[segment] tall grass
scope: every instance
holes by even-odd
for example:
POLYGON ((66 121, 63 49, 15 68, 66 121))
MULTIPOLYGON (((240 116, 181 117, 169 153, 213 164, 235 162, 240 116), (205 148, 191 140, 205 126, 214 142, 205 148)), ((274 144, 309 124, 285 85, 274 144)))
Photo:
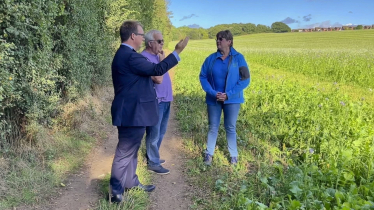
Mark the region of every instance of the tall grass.
MULTIPOLYGON (((374 117, 372 81, 374 44, 374 30, 349 32, 269 34, 252 35, 234 38, 234 45, 238 51, 244 54, 250 66, 252 81, 245 93, 246 101, 242 106, 237 125, 240 164, 234 170, 227 167, 228 152, 222 128, 218 140, 213 168, 207 168, 201 164, 200 152, 191 152, 191 156, 197 159, 190 164, 190 174, 201 177, 199 183, 209 188, 214 196, 199 202, 205 208, 212 208, 213 202, 219 202, 218 208, 223 209, 233 208, 264 209, 343 209, 347 208, 366 209, 373 207, 374 173, 373 167, 374 117)), ((185 142, 188 149, 201 151, 205 148, 206 136, 208 127, 204 101, 204 93, 200 87, 198 76, 202 63, 207 56, 216 50, 213 40, 189 42, 188 50, 182 54, 182 60, 176 73, 176 102, 178 110, 177 115, 181 130, 191 139, 185 142)))

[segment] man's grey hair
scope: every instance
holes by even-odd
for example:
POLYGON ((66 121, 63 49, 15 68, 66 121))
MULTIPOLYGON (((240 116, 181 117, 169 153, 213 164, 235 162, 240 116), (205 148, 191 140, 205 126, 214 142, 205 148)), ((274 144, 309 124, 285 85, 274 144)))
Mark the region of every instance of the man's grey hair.
POLYGON ((157 34, 162 34, 161 31, 157 30, 151 30, 147 32, 144 37, 145 39, 145 45, 147 49, 149 47, 148 44, 149 41, 153 41, 154 39, 154 35, 157 34))

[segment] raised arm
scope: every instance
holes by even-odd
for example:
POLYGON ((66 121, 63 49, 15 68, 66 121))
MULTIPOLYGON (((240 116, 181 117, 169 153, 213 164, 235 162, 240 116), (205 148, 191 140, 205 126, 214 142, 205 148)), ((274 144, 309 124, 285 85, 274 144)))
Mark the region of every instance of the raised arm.
POLYGON ((160 76, 164 74, 178 63, 179 59, 179 54, 183 51, 187 44, 189 40, 189 37, 184 38, 186 39, 180 41, 175 47, 175 50, 170 54, 163 60, 160 63, 156 64, 150 62, 142 55, 137 53, 133 53, 129 59, 129 65, 131 66, 131 70, 135 74, 137 74, 143 76, 160 76))

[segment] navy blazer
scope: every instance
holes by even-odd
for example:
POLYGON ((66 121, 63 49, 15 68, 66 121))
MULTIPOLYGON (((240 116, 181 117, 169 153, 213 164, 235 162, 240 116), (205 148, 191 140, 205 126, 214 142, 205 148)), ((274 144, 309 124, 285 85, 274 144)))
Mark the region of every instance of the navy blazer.
POLYGON ((151 63, 142 55, 125 45, 121 45, 114 57, 112 64, 112 76, 115 95, 111 108, 112 122, 114 126, 153 126, 157 124, 159 116, 158 115, 158 103, 153 81, 152 81, 151 76, 160 76, 164 74, 178 63, 178 62, 175 56, 171 54, 158 64, 151 63))

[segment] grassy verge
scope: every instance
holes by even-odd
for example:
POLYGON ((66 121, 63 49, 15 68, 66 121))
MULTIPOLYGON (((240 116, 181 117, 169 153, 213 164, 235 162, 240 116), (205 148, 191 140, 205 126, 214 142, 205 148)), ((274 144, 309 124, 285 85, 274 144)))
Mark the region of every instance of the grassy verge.
MULTIPOLYGON (((61 187, 64 180, 69 174, 79 170, 85 159, 93 147, 108 137, 111 119, 109 110, 112 94, 112 88, 104 88, 94 92, 73 103, 67 103, 59 116, 55 118, 54 126, 51 128, 44 127, 35 122, 31 122, 27 127, 28 134, 23 142, 22 146, 13 150, 2 151, 0 154, 0 209, 6 209, 19 206, 26 206, 41 205, 61 187)), ((136 205, 141 206, 143 210, 147 203, 146 194, 139 192, 131 192, 131 198, 136 200, 136 205)), ((143 180, 148 178, 142 175, 145 169, 140 165, 138 172, 143 180)), ((97 207, 100 209, 111 209, 109 208, 104 208, 106 202, 104 198, 97 207)), ((129 203, 125 205, 130 205, 121 209, 135 209, 129 203)), ((107 187, 108 178, 102 181, 107 187)), ((104 196, 107 190, 102 190, 104 196)))
POLYGON ((54 194, 68 174, 78 170, 93 147, 101 140, 107 138, 107 132, 109 124, 108 111, 107 107, 110 100, 109 89, 96 90, 93 95, 90 94, 73 103, 68 103, 64 106, 60 115, 56 118, 52 128, 47 128, 40 125, 36 122, 31 122, 26 127, 28 134, 20 147, 1 153, 0 164, 2 169, 0 173, 1 178, 0 183, 0 208, 9 208, 21 205, 30 205, 43 203, 49 197, 54 194))

